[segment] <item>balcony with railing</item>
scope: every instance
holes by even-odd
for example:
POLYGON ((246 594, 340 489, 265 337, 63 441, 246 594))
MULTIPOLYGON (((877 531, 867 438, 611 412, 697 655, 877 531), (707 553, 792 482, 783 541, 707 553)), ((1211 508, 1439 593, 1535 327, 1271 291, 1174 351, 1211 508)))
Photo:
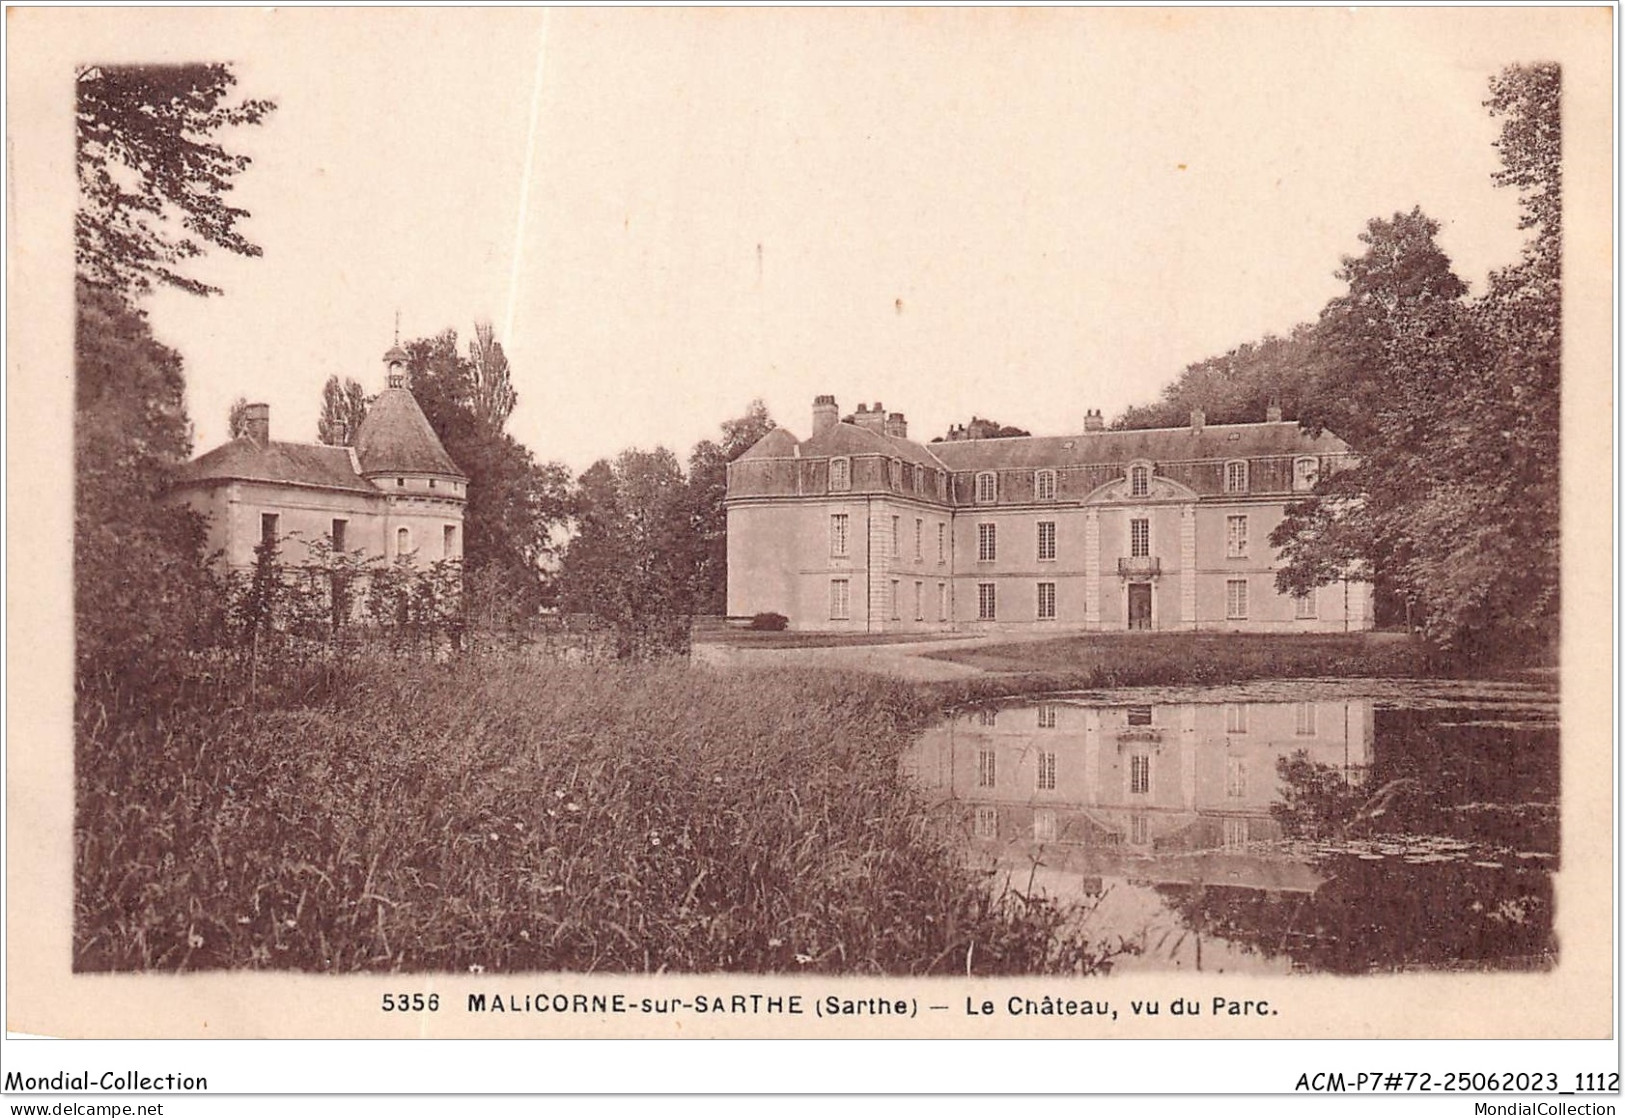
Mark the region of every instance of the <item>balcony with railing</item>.
POLYGON ((1160 558, 1150 556, 1118 557, 1117 565, 1118 575, 1125 579, 1155 579, 1161 576, 1160 558))

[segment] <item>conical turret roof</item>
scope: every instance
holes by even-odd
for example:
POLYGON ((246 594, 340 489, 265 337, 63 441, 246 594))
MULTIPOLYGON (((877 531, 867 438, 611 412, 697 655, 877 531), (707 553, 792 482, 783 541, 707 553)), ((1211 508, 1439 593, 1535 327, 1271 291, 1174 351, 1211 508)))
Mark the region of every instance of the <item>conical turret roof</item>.
POLYGON ((391 387, 384 390, 370 406, 357 434, 355 448, 363 473, 368 476, 392 473, 435 474, 466 480, 454 461, 450 458, 409 389, 402 387, 391 387))

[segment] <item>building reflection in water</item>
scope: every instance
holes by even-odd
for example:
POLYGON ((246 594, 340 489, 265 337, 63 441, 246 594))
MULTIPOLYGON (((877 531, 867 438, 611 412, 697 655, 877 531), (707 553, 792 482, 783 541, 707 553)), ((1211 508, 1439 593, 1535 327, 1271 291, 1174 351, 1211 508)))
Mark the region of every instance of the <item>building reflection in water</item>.
POLYGON ((1094 926, 1133 944, 1140 956, 1119 961, 1119 967, 1282 970, 1290 964, 1189 933, 1154 889, 1158 885, 1220 886, 1283 894, 1313 894, 1324 882, 1313 866, 1278 843, 1283 831, 1269 809, 1283 797, 1277 762, 1302 751, 1309 761, 1339 769, 1351 786, 1365 783, 1374 735, 1370 700, 1210 703, 1094 706, 1062 699, 967 711, 928 731, 906 760, 907 771, 930 798, 963 804, 971 848, 1006 872, 1014 888, 1032 888, 1065 900, 1095 900, 1094 926))

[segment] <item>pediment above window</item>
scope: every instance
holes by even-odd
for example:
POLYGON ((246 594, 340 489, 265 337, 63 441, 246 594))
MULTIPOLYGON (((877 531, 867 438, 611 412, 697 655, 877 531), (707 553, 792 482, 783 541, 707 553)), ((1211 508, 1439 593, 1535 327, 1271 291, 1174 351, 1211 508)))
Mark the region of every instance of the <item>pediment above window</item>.
POLYGON ((1189 502, 1197 500, 1198 495, 1188 487, 1163 476, 1153 475, 1149 478, 1147 490, 1143 495, 1133 495, 1131 480, 1127 477, 1116 478, 1098 487, 1082 500, 1084 505, 1101 505, 1123 503, 1189 502))

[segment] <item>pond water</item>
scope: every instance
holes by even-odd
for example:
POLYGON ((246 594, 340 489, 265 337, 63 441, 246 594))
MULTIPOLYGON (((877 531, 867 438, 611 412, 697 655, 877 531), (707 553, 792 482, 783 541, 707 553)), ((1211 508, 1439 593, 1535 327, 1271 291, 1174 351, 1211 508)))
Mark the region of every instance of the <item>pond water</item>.
POLYGON ((1013 698, 958 711, 927 733, 905 759, 905 770, 962 836, 971 860, 992 874, 995 886, 1074 903, 1087 937, 1114 951, 1114 969, 1342 973, 1442 969, 1542 969, 1555 963, 1552 875, 1559 865, 1559 737, 1555 693, 1531 687, 1410 681, 1311 682, 1210 690, 1146 690, 1013 698))

